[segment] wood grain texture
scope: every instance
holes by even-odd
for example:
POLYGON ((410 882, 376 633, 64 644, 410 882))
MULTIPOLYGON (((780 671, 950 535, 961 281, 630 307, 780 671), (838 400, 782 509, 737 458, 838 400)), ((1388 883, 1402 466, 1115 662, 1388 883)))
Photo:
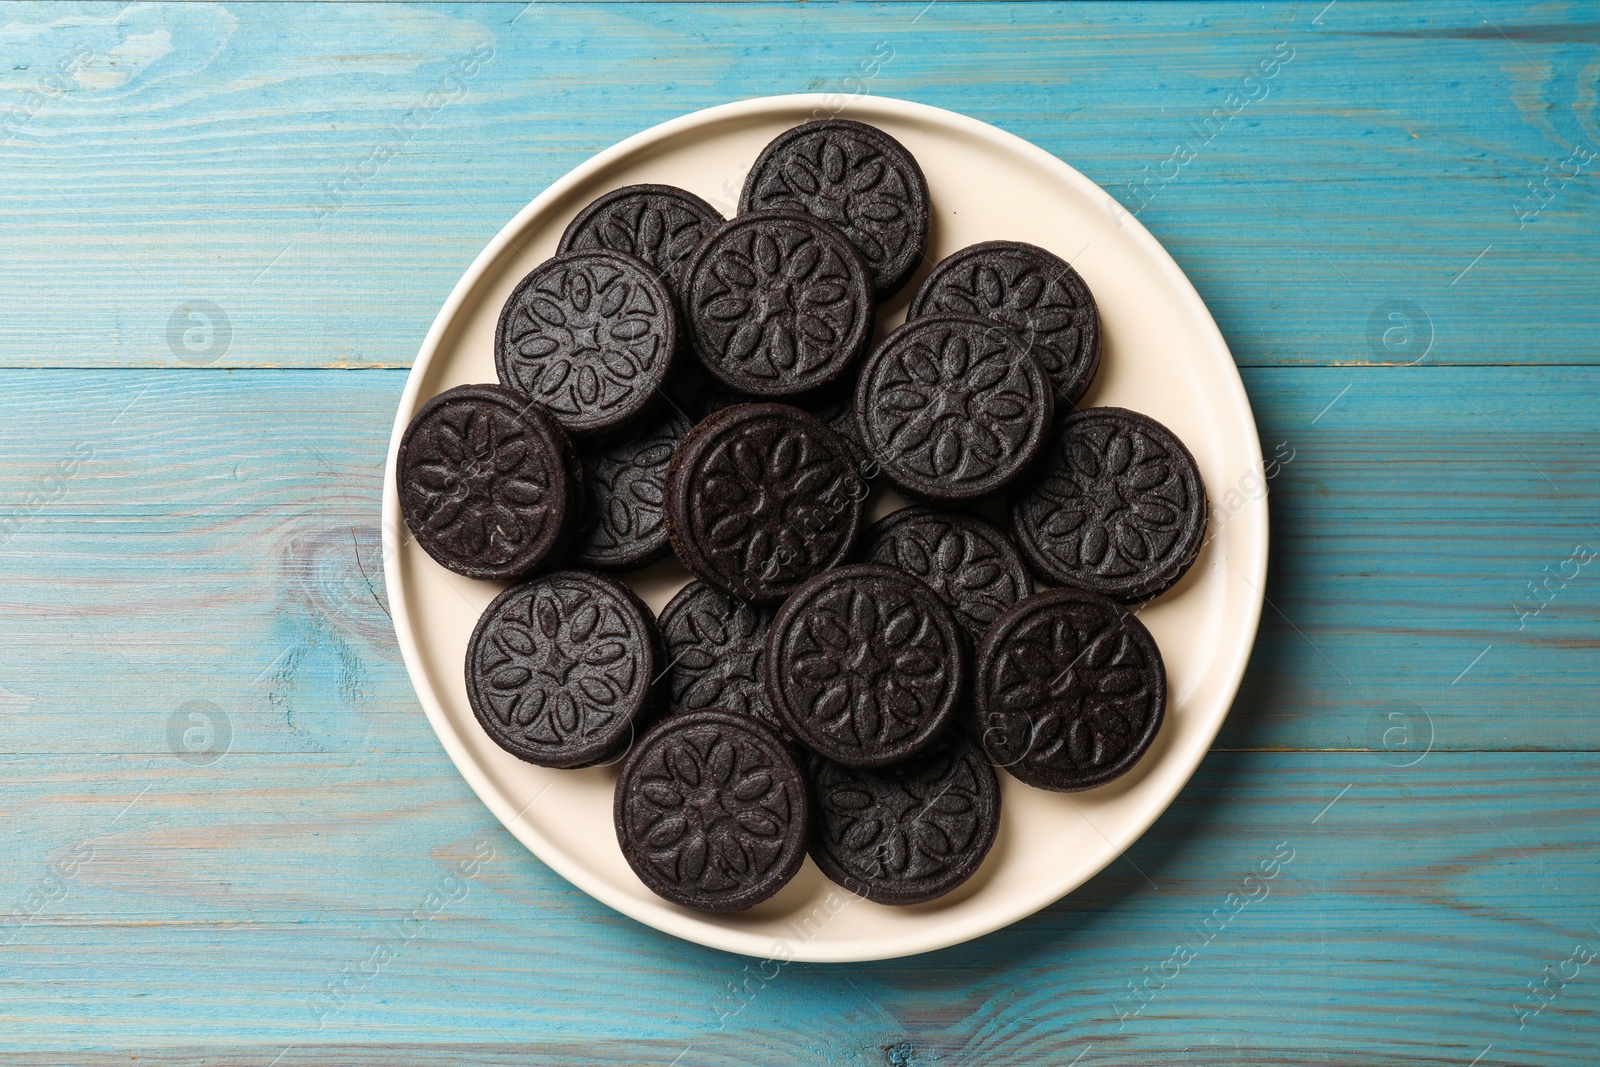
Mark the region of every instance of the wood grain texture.
MULTIPOLYGON (((0 753, 162 751, 162 713, 190 699, 212 700, 234 715, 235 748, 255 752, 365 751, 382 723, 385 749, 433 753, 438 743, 416 709, 383 608, 378 507, 384 455, 404 372, 37 371, 7 372, 0 469, 0 556, 8 569, 0 609, 19 624, 0 630, 0 686, 10 694, 0 724, 0 753), (111 669, 92 690, 78 684, 85 634, 111 669), (70 734, 50 728, 66 715, 77 724, 70 734)), ((1273 523, 1267 610, 1246 685, 1218 743, 1227 748, 1380 749, 1393 712, 1431 722, 1438 749, 1600 749, 1593 709, 1600 697, 1600 562, 1562 567, 1578 544, 1600 552, 1593 503, 1600 462, 1590 444, 1600 432, 1600 367, 1523 370, 1425 366, 1405 369, 1261 368, 1245 372, 1266 454, 1280 460, 1269 483, 1273 523)), ((1209 486, 1216 522, 1263 482, 1242 470, 1232 484, 1209 486)))
POLYGON ((213 366, 405 366, 454 280, 491 235, 536 193, 592 153, 662 120, 738 97, 807 90, 900 96, 963 111, 1029 138, 1103 184, 1162 239, 1198 285, 1243 364, 1409 363, 1421 349, 1373 344, 1367 324, 1395 300, 1411 301, 1431 322, 1433 362, 1513 363, 1594 362, 1600 353, 1587 270, 1596 241, 1595 163, 1559 178, 1576 148, 1600 152, 1593 25, 1578 8, 1526 13, 1507 3, 1388 7, 1345 0, 1316 21, 1316 5, 972 4, 912 4, 407 6, 143 5, 128 9, 9 8, 1 90, 27 102, 0 158, 0 181, 16 193, 0 205, 0 279, 13 298, 0 311, 0 361, 9 366, 175 366, 187 355, 167 340, 170 315, 187 301, 210 300, 226 314, 232 338, 213 366), (1529 220, 1519 206, 1553 174, 1549 204, 1529 220), (1270 80, 1244 83, 1276 54, 1288 57, 1270 80), (894 56, 869 79, 862 74, 882 43, 894 56), (29 97, 64 63, 63 89, 29 97), (1230 93, 1258 97, 1228 116, 1230 93))
POLYGON ((919 959, 866 965, 770 967, 679 942, 615 915, 560 881, 497 827, 440 754, 228 755, 206 769, 162 757, 57 756, 0 765, 5 796, 32 812, 15 830, 9 854, 20 897, 64 857, 84 857, 52 902, 8 928, 4 1050, 114 1048, 165 1063, 202 1032, 228 1062, 318 1064, 335 1055, 403 1063, 504 1062, 527 1041, 537 1062, 669 1062, 690 1045, 689 1063, 894 1063, 884 1050, 907 1043, 912 1062, 1067 1063, 1092 1044, 1084 1063, 1287 1063, 1464 1064, 1491 1042, 1512 1063, 1569 1063, 1592 1047, 1593 965, 1519 1031, 1518 996, 1580 941, 1595 947, 1592 889, 1600 826, 1590 795, 1598 765, 1593 754, 1431 754, 1411 768, 1390 767, 1371 754, 1213 753, 1174 806, 1119 862, 1067 899, 999 934, 919 959), (1162 989, 1160 965, 1181 943, 1195 954, 1162 989), (1127 986, 1154 975, 1143 1012, 1127 986), (451 879, 453 865, 479 855, 475 875, 451 879))
MULTIPOLYGON (((0 893, 0 1062, 24 1064, 884 1064, 1567 1064, 1592 1062, 1600 1020, 1600 960, 1571 970, 1575 944, 1598 950, 1600 565, 1574 562, 1600 549, 1595 164, 1559 178, 1580 145, 1599 152, 1600 36, 1591 9, 1563 4, 1012 4, 887 4, 10 5, 0 23, 0 483, 0 800, 9 842, 0 893), (555 876, 498 827, 443 755, 409 689, 384 606, 377 529, 382 460, 405 368, 448 289, 491 233, 548 183, 615 140, 681 113, 748 95, 860 89, 962 110, 1034 140, 1105 186, 1170 248, 1217 316, 1243 370, 1273 474, 1270 602, 1243 690, 1213 752, 1167 814, 1106 872, 1040 915, 978 942, 913 960, 842 967, 759 964, 674 941, 609 912, 555 876), (1258 99, 1220 120, 1262 61, 1293 49, 1258 99), (894 59, 861 78, 880 43, 894 59)), ((1242 470, 1215 503, 1263 489, 1242 470)))

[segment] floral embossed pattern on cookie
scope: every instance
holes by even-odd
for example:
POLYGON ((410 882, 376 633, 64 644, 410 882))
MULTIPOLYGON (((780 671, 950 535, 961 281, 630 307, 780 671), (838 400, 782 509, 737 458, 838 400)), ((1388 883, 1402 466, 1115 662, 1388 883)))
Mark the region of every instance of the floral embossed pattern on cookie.
MULTIPOLYGON (((506 294, 492 344, 499 384, 455 388, 422 404, 400 438, 394 479, 405 524, 434 560, 496 588, 453 582, 468 600, 491 600, 469 636, 450 618, 422 622, 467 637, 464 682, 477 729, 458 734, 472 762, 492 778, 517 766, 559 797, 541 816, 592 832, 585 808, 610 781, 615 835, 627 868, 555 833, 552 856, 577 847, 606 900, 685 936, 748 947, 751 929, 842 897, 922 909, 953 892, 946 918, 963 930, 1014 894, 1015 855, 997 852, 1003 767, 1013 796, 1099 788, 1151 757, 1168 700, 1161 651, 1128 605, 1168 591, 1196 561, 1205 530, 1206 494, 1192 456, 1165 427, 1120 408, 1078 409, 1098 374, 1102 326, 1093 294, 1071 265, 1039 246, 1001 239, 967 246, 923 272, 934 206, 921 168, 896 137, 859 122, 831 119, 781 129, 749 167, 734 219, 675 185, 626 185, 579 206, 579 190, 617 169, 600 159, 518 223, 534 248, 552 209, 571 217, 554 255, 517 280, 497 250, 469 276, 481 293, 440 320, 484 313, 483 292, 506 294), (669 548, 693 576, 654 617, 634 589, 659 594, 680 584, 677 566, 651 567, 669 548), (834 892, 814 877, 784 892, 809 851, 834 892), (735 913, 767 901, 754 918, 692 918, 679 908, 735 913), (878 310, 907 321, 876 336, 878 310), (882 519, 862 536, 869 502, 882 519), (987 519, 1004 501, 1008 528, 987 519)), ((942 205, 942 238, 998 218, 978 203, 942 205)), ((718 138, 712 165, 762 127, 742 108, 718 138)), ((463 371, 472 330, 439 346, 459 350, 451 367, 420 374, 407 396, 463 371)), ((1105 345, 1123 386, 1147 370, 1137 344, 1105 345)), ((627 166, 687 176, 682 161, 648 149, 627 166)), ((913 144, 940 142, 923 121, 903 114, 892 123, 913 144)), ((1035 795, 1012 835, 1049 836, 1035 795)), ((1063 219, 1039 218, 1034 237, 1057 241, 1063 219)), ((1110 790, 1163 785, 1133 773, 1110 790)), ((1182 407, 1165 409, 1178 427, 1195 421, 1182 407)), ((866 955, 830 943, 818 956, 866 955)), ((429 568, 419 552, 396 565, 429 568)))
POLYGON ((779 136, 764 149, 747 175, 740 203, 740 213, 774 209, 801 210, 840 229, 870 267, 875 291, 881 298, 894 294, 915 271, 925 249, 930 220, 930 202, 926 181, 915 159, 898 141, 874 127, 848 120, 830 119, 802 124, 779 136))
POLYGON ((740 911, 770 897, 792 878, 803 862, 808 832, 809 805, 803 776, 782 740, 756 720, 717 711, 702 711, 668 718, 646 733, 625 762, 615 792, 614 819, 623 855, 647 887, 674 903, 710 911, 740 911))
POLYGON ((1125 608, 1101 595, 1065 586, 1038 593, 1007 610, 986 633, 978 651, 974 695, 982 741, 994 762, 1027 784, 1062 792, 1086 789, 1114 780, 1132 767, 1152 743, 1166 712, 1166 675, 1161 655, 1147 628, 1125 608))
POLYGON ((740 404, 719 410, 694 427, 674 454, 668 469, 666 519, 675 553, 695 575, 736 596, 761 601, 782 599, 808 578, 842 561, 854 545, 860 526, 865 486, 855 473, 847 445, 821 421, 797 408, 779 404, 740 404))
POLYGON ((908 319, 939 313, 973 314, 996 322, 1012 330, 1045 368, 1055 389, 1057 414, 1065 413, 1085 393, 1098 371, 1101 349, 1099 312, 1089 287, 1068 263, 1042 248, 1021 242, 997 241, 968 246, 941 261, 918 289, 908 311, 908 319))
POLYGON ((499 381, 544 406, 571 434, 590 438, 620 429, 651 407, 668 373, 678 340, 678 316, 670 289, 654 269, 629 256, 607 251, 578 251, 552 258, 534 269, 517 286, 501 312, 494 343, 499 381))
POLYGON ((1085 588, 1127 603, 1153 597, 1175 584, 1197 557, 1204 536, 1207 509, 1205 489, 1194 458, 1174 434, 1152 418, 1122 408, 1089 408, 1066 419, 1056 431, 1036 476, 1012 498, 1010 509, 1017 542, 1031 566, 1049 580, 1085 588))
POLYGON ((661 611, 659 618, 667 658, 668 714, 701 710, 722 710, 755 717, 783 735, 788 731, 772 708, 765 691, 763 669, 766 640, 774 609, 734 598, 703 581, 692 581, 676 594, 661 611))
POLYGON ((798 212, 761 212, 740 216, 719 229, 701 247, 686 271, 685 311, 694 346, 706 371, 727 388, 754 397, 786 397, 814 391, 838 380, 854 364, 869 343, 874 318, 869 276, 857 253, 838 231, 798 212))
POLYGON ((964 736, 951 732, 930 750, 888 771, 859 770, 818 759, 810 767, 816 825, 810 853, 828 878, 876 903, 902 905, 920 903, 942 896, 972 877, 993 843, 999 828, 1000 798, 997 777, 980 749, 964 736))
POLYGON ((1000 612, 1030 593, 1031 583, 1023 559, 1003 531, 978 516, 963 512, 912 506, 892 513, 869 528, 857 555, 862 561, 894 566, 926 583, 950 605, 975 643, 1000 612))
POLYGON ((601 448, 590 449, 583 457, 586 500, 584 519, 574 547, 573 563, 605 570, 625 570, 644 566, 661 557, 668 550, 668 538, 661 513, 667 467, 674 448, 690 428, 687 418, 670 409, 645 426, 601 448))
POLYGON ((966 680, 963 642, 954 613, 930 587, 893 568, 871 563, 835 568, 809 581, 782 604, 769 632, 765 672, 768 697, 791 732, 813 751, 833 761, 852 767, 883 767, 909 758, 934 743, 949 722, 966 680))
POLYGON ((860 373, 854 400, 854 411, 862 446, 877 460, 887 478, 905 493, 927 500, 962 503, 1002 490, 1032 463, 1045 443, 1053 411, 1053 392, 1043 369, 1011 332, 975 316, 926 316, 899 327, 877 346, 860 373))
POLYGON ((582 474, 578 459, 565 433, 549 416, 517 394, 496 386, 461 386, 434 397, 414 417, 402 439, 395 469, 402 516, 419 545, 444 567, 472 578, 503 581, 523 576, 559 555, 576 533, 582 506, 582 474))
POLYGON ((579 571, 559 571, 531 579, 500 594, 480 618, 467 649, 466 678, 469 701, 480 724, 500 746, 528 762, 551 767, 582 767, 615 756, 632 740, 637 723, 652 710, 654 684, 662 665, 659 634, 649 609, 624 585, 601 575, 579 571))
POLYGON ((675 294, 681 294, 682 274, 693 252, 704 239, 725 221, 720 213, 698 196, 673 186, 644 184, 624 187, 605 194, 580 211, 564 231, 558 247, 559 254, 577 250, 608 250, 633 256, 660 272, 675 294))

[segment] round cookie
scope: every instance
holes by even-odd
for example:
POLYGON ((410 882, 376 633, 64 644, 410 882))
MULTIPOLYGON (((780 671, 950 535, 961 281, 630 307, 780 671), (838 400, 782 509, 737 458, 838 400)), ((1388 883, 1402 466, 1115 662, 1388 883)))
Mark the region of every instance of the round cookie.
POLYGON ((843 119, 828 119, 801 124, 780 135, 766 146, 745 178, 739 212, 776 209, 801 210, 839 228, 871 269, 874 291, 881 298, 892 295, 913 275, 923 258, 930 224, 930 200, 926 180, 914 157, 896 139, 870 125, 843 119))
POLYGON ((653 711, 655 684, 663 663, 659 635, 652 613, 627 587, 613 579, 589 572, 568 570, 538 576, 503 591, 482 614, 469 641, 465 667, 468 700, 481 726, 498 745, 525 761, 542 766, 567 768, 591 765, 621 754, 653 711))
POLYGON ((740 216, 722 226, 702 244, 684 272, 684 311, 692 345, 707 373, 726 388, 744 395, 766 398, 790 397, 815 391, 839 380, 858 360, 869 344, 875 316, 869 276, 857 253, 837 229, 799 212, 758 212, 740 216))
POLYGON ((517 285, 501 311, 495 338, 495 360, 500 383, 542 404, 570 434, 583 440, 608 435, 638 419, 652 407, 669 372, 679 340, 678 310, 668 285, 654 269, 632 257, 609 251, 574 251, 545 260, 517 285))
POLYGON ((403 435, 396 463, 396 484, 403 519, 420 546, 443 567, 473 579, 509 582, 560 558, 580 526, 583 496, 582 468, 567 434, 539 406, 506 389, 489 385, 468 385, 434 396, 420 409, 403 435))
POLYGON ((864 480, 869 480, 876 475, 876 466, 858 438, 854 415, 851 389, 829 399, 816 401, 808 406, 808 410, 835 431, 845 443, 856 466, 856 470, 864 480))
POLYGON ((718 386, 707 384, 694 398, 693 413, 697 420, 701 420, 718 411, 747 401, 725 391, 718 386))
POLYGON ((675 554, 695 576, 737 597, 758 601, 782 600, 812 576, 844 560, 858 536, 867 488, 856 473, 846 444, 816 417, 788 404, 736 404, 715 412, 693 428, 674 453, 667 472, 665 519, 675 554))
POLYGON ((1066 793, 1106 784, 1126 772, 1148 750, 1164 719, 1167 696, 1165 668, 1158 647, 1146 627, 1127 609, 1109 599, 1081 589, 1062 587, 1035 594, 1005 611, 987 631, 978 649, 973 698, 982 742, 992 761, 1028 785, 1066 793))
POLYGON ((563 233, 558 246, 558 255, 577 250, 607 250, 633 256, 658 271, 676 296, 681 297, 683 271, 696 247, 725 221, 721 213, 701 198, 685 190, 669 185, 640 184, 623 187, 601 196, 578 213, 563 233))
POLYGON ((865 562, 895 566, 925 583, 941 595, 963 625, 974 646, 991 623, 1004 610, 1030 593, 1031 581, 1022 557, 1005 533, 987 521, 971 513, 920 507, 900 508, 868 528, 856 556, 865 562))
POLYGON ((661 611, 658 620, 666 651, 667 714, 716 709, 754 717, 787 738, 787 731, 768 700, 764 685, 765 644, 774 609, 737 599, 698 579, 684 586, 661 611))
POLYGON ((611 443, 586 450, 582 458, 587 496, 582 523, 571 556, 573 564, 604 570, 630 570, 650 564, 668 552, 669 539, 661 516, 666 470, 674 448, 691 427, 687 419, 669 408, 646 425, 611 443))
MULTIPOLYGON (((814 415, 835 431, 846 444, 862 477, 870 480, 869 472, 875 475, 875 468, 869 465, 870 457, 858 442, 853 410, 854 376, 848 374, 844 379, 817 395, 803 398, 802 409, 814 415)), ((722 408, 745 401, 715 385, 703 385, 691 397, 691 410, 702 418, 722 408)))
MULTIPOLYGON (((694 424, 721 408, 748 401, 731 393, 707 375, 697 359, 692 357, 675 362, 672 378, 668 385, 664 401, 694 424)), ((687 346, 687 329, 685 329, 685 346, 687 346)))
POLYGON ((803 584, 780 608, 768 633, 765 672, 767 696, 793 735, 818 755, 849 767, 874 768, 905 761, 934 743, 950 722, 966 685, 965 649, 957 620, 945 602, 929 586, 889 566, 861 564, 832 569, 803 584))
POLYGON ((614 795, 614 822, 622 852, 637 876, 651 891, 676 904, 707 911, 740 911, 771 897, 791 879, 803 863, 808 836, 809 806, 804 777, 784 742, 755 719, 719 711, 701 711, 666 718, 643 736, 624 762, 614 795))
POLYGON ((826 877, 848 890, 879 904, 910 905, 937 899, 967 881, 978 869, 997 836, 1000 817, 1000 783, 982 751, 962 734, 951 730, 927 751, 902 764, 883 770, 852 769, 816 757, 809 766, 815 827, 809 852, 826 877))
POLYGON ((1053 414, 1053 391, 1044 370, 1012 332, 975 316, 935 315, 908 322, 890 333, 874 350, 861 370, 853 402, 859 439, 892 484, 910 496, 934 502, 957 503, 980 499, 1006 487, 1034 462, 1045 445, 1053 414))
POLYGON ((1097 305, 1086 283, 1067 262, 1040 247, 1020 242, 994 241, 971 245, 942 260, 918 288, 908 310, 908 320, 939 313, 971 314, 999 323, 1018 335, 1045 369, 1053 385, 1057 415, 1066 413, 1088 389, 1100 365, 1101 335, 1097 305))
POLYGON ((1193 456, 1170 430, 1147 416, 1121 408, 1101 407, 1076 412, 1057 427, 1039 468, 1011 498, 1010 511, 1014 535, 1031 568, 1049 581, 1074 585, 1129 603, 1154 597, 1176 583, 1193 563, 1204 540, 1207 512, 1206 491, 1193 456))

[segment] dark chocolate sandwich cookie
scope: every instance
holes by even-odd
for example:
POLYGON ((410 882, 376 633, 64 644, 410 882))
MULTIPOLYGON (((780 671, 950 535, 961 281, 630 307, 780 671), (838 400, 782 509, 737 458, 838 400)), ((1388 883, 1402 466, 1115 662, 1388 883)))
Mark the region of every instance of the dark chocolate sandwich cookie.
POLYGON ((746 401, 729 392, 719 383, 709 377, 695 358, 675 361, 665 400, 693 423, 722 408, 746 401))
POLYGON ((617 431, 650 409, 670 369, 679 334, 677 309, 668 285, 654 269, 633 257, 607 251, 575 251, 546 260, 519 283, 502 309, 495 338, 496 367, 501 383, 541 403, 574 437, 590 438, 617 431))
POLYGON ((744 398, 729 393, 717 386, 709 385, 699 392, 695 399, 696 403, 693 412, 698 421, 724 408, 747 402, 744 398))
POLYGON ((1065 414, 1088 389, 1099 367, 1101 348, 1098 308, 1088 287, 1069 263, 1039 247, 1021 242, 995 241, 968 246, 941 261, 913 295, 907 319, 941 313, 974 314, 1010 328, 1046 369, 1054 388, 1057 415, 1065 414))
POLYGON ((739 212, 776 209, 801 210, 839 228, 869 266, 877 296, 892 296, 912 275, 922 259, 930 223, 930 200, 926 181, 914 157, 897 140, 875 127, 849 120, 829 119, 799 125, 778 136, 762 151, 745 180, 739 212))
POLYGON ((805 858, 810 809, 804 777, 784 742, 755 719, 719 711, 703 711, 669 717, 644 734, 624 763, 614 796, 614 820, 621 851, 638 877, 652 891, 673 903, 706 911, 727 912, 742 910, 774 896, 795 874, 805 858))
POLYGON ((780 404, 740 404, 719 410, 696 425, 674 452, 667 473, 665 519, 675 554, 696 576, 736 596, 755 601, 781 600, 812 576, 844 560, 858 536, 866 485, 856 473, 847 446, 829 427, 800 409, 780 404))
POLYGON ((693 347, 706 371, 729 390, 765 399, 809 393, 837 381, 859 358, 869 344, 875 316, 869 276, 856 251, 838 230, 809 216, 792 212, 761 212, 741 216, 724 225, 703 243, 687 268, 684 284, 684 308, 693 347))
POLYGON ((781 734, 788 734, 766 696, 763 670, 765 644, 774 609, 735 598, 702 581, 691 581, 670 600, 658 616, 667 658, 667 714, 706 710, 728 711, 757 718, 781 734))
POLYGON ((1160 651, 1146 627, 1125 607, 1094 593, 1065 586, 1035 594, 1004 612, 985 634, 977 654, 974 702, 983 744, 994 763, 1027 784, 1064 793, 1103 785, 1125 773, 1146 751, 1160 728, 1166 710, 1166 675, 1160 651))
POLYGON ((1045 444, 1053 412, 1053 391, 1044 370, 1012 332, 975 316, 936 315, 923 317, 898 327, 876 347, 860 373, 854 399, 854 413, 862 446, 879 462, 884 475, 906 494, 929 501, 955 503, 982 498, 1008 486, 1036 459, 1045 444))
POLYGON ((675 294, 681 295, 682 273, 698 244, 725 221, 720 212, 699 197, 683 189, 666 185, 640 184, 608 192, 580 211, 562 234, 557 253, 581 250, 606 250, 628 254, 648 264, 663 276, 675 294))
POLYGON ((810 853, 823 873, 837 884, 878 904, 907 905, 928 902, 957 888, 976 872, 997 836, 1001 812, 998 779, 980 748, 960 734, 951 730, 929 750, 898 766, 881 770, 852 769, 817 758, 809 764, 815 826, 810 853))
POLYGON ((859 440, 853 412, 852 389, 830 399, 816 402, 808 406, 808 410, 835 431, 845 443, 856 465, 857 472, 866 480, 876 475, 876 467, 869 454, 859 440))
POLYGON ((589 449, 583 454, 584 476, 587 495, 583 521, 571 557, 575 564, 605 570, 625 570, 646 566, 666 553, 670 544, 661 515, 667 466, 675 446, 689 430, 689 420, 670 408, 643 426, 608 444, 589 449))
POLYGON ((518 578, 560 558, 579 527, 583 496, 581 464, 565 432, 543 409, 515 393, 497 386, 475 385, 454 388, 429 400, 412 420, 402 439, 395 469, 400 508, 408 529, 427 553, 446 568, 474 579, 504 581, 518 578))
POLYGON ((897 567, 933 588, 954 611, 975 645, 999 613, 1029 594, 1032 585, 1025 564, 1009 538, 996 526, 971 513, 912 507, 895 511, 868 529, 856 556, 864 561, 897 567))
POLYGON ((765 676, 768 697, 794 737, 823 757, 851 767, 881 767, 906 760, 933 744, 949 723, 966 684, 965 646, 955 616, 939 595, 923 583, 892 567, 863 564, 836 568, 807 581, 780 607, 768 635, 765 676))
POLYGON ((468 700, 481 726, 497 744, 522 759, 541 766, 571 768, 598 763, 621 753, 652 714, 655 683, 663 662, 659 635, 651 611, 625 586, 611 578, 585 571, 558 571, 532 578, 501 593, 484 612, 470 638, 465 664, 468 700))
POLYGON ((1010 509, 1014 533, 1028 563, 1042 576, 1057 583, 1072 584, 1128 603, 1154 597, 1176 583, 1195 560, 1204 539, 1207 512, 1206 493, 1194 458, 1170 430, 1147 416, 1121 408, 1102 407, 1083 410, 1062 421, 1036 474, 1012 497, 1010 509))

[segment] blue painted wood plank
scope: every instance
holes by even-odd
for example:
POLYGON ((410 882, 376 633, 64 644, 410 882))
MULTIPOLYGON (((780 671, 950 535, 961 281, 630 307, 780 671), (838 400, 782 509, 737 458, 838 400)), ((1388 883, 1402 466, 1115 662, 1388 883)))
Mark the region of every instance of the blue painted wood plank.
POLYGON ((610 1063, 1198 1063, 1545 1064, 1592 1060, 1599 986, 1574 947, 1600 948, 1594 803, 1596 659, 1595 525, 1594 170, 1576 152, 1597 146, 1595 23, 1583 8, 1524 10, 1508 3, 1244 5, 915 3, 866 5, 8 6, 0 78, 0 367, 0 712, 0 809, 10 816, 0 1046, 14 1063, 610 1063), (375 583, 376 490, 401 372, 238 371, 237 367, 404 367, 452 281, 501 221, 572 165, 639 128, 727 98, 798 90, 843 91, 881 42, 895 55, 863 88, 955 108, 1029 137, 1099 180, 1167 243, 1215 311, 1243 366, 1268 454, 1292 455, 1273 479, 1272 600, 1238 706, 1193 784, 1129 854, 1065 901, 993 938, 917 960, 841 968, 793 965, 775 972, 645 931, 572 890, 498 830, 439 750, 404 680, 375 583), (192 300, 214 301, 232 332, 201 369, 167 331, 172 310, 192 300), (1254 904, 1244 877, 1285 847, 1295 855, 1254 904), (216 761, 185 749, 200 723, 227 739, 216 761), (1292 48, 1270 80, 1243 80, 1292 48))
MULTIPOLYGON (((359 751, 370 745, 431 753, 437 744, 416 710, 383 608, 377 508, 385 449, 403 372, 349 371, 30 371, 7 374, 0 407, 0 679, 0 752, 148 752, 163 746, 154 721, 187 701, 213 701, 234 715, 235 745, 251 752, 359 751), (105 677, 83 686, 85 640, 108 665, 105 677)), ((1442 749, 1593 749, 1600 746, 1593 710, 1600 698, 1600 565, 1573 551, 1600 552, 1600 461, 1594 453, 1600 368, 1418 368, 1263 368, 1245 373, 1267 455, 1274 457, 1269 605, 1242 696, 1218 744, 1239 749, 1365 749, 1383 746, 1393 712, 1427 726, 1442 749)), ((1243 469, 1231 485, 1209 485, 1217 523, 1263 483, 1243 469)))
POLYGON ((1 180, 11 192, 0 211, 0 362, 12 366, 180 366, 197 357, 225 366, 405 366, 452 283, 497 228, 546 185, 592 153, 657 122, 728 99, 804 89, 907 97, 973 114, 1033 140, 1098 180, 1165 241, 1213 307, 1242 364, 1409 363, 1427 349, 1432 362, 1594 363, 1597 319, 1588 272, 1600 227, 1595 201, 1597 134, 1591 25, 1581 7, 1536 14, 1507 3, 1390 7, 1346 1, 1318 16, 1318 5, 1135 5, 918 3, 773 5, 283 6, 10 7, 0 44, 14 63, 0 77, 1 180), (169 341, 170 316, 189 301, 210 301, 228 318, 227 345, 178 330, 169 341), (1415 308, 1408 344, 1383 344, 1390 312, 1415 308))
MULTIPOLYGON (((403 372, 9 371, 0 406, 0 552, 8 579, 0 588, 0 614, 19 623, 0 629, 0 753, 163 751, 163 717, 188 700, 210 700, 233 715, 234 745, 253 752, 401 750, 435 752, 437 744, 415 707, 381 602, 378 497, 390 423, 403 372), (93 688, 81 685, 85 640, 109 668, 93 688)), ((1397 713, 1446 749, 1600 749, 1593 708, 1600 697, 1600 567, 1572 550, 1600 551, 1593 506, 1600 470, 1594 449, 1600 368, 1252 368, 1246 376, 1267 454, 1278 460, 1270 485, 1273 535, 1268 607, 1243 693, 1218 743, 1228 748, 1381 748, 1397 713)), ((1233 483, 1209 486, 1218 523, 1262 482, 1241 470, 1233 483)))
MULTIPOLYGON (((1299 747, 1308 735, 1331 747, 1372 747, 1396 721, 1412 723, 1411 745, 1424 736, 1448 747, 1455 736, 1489 748, 1547 747, 1535 737, 1563 738, 1552 747, 1594 748, 1600 740, 1592 710, 1600 701, 1600 581, 1600 517, 1594 506, 1600 480, 1589 417, 1578 413, 1599 386, 1590 369, 1444 368, 1252 370, 1245 372, 1266 454, 1288 458, 1270 484, 1272 550, 1262 631, 1244 687, 1219 743, 1225 746, 1299 747)), ((1217 490, 1226 511, 1230 493, 1249 493, 1253 480, 1217 490)))
POLYGON ((60 757, 0 765, 4 794, 29 806, 10 851, 14 902, 64 868, 50 899, 7 929, 0 1050, 89 1049, 172 1063, 202 1035, 225 1062, 312 1064, 387 1055, 389 1063, 502 1062, 527 1041, 539 1063, 641 1062, 748 1063, 884 1064, 902 1043, 910 1062, 1069 1063, 1131 1064, 1467 1063, 1489 1044, 1510 1064, 1580 1063, 1591 1047, 1600 996, 1591 965, 1572 967, 1540 1015, 1518 1018, 1533 983, 1568 960, 1576 943, 1600 949, 1592 905, 1600 822, 1591 800, 1594 754, 1432 753, 1412 767, 1391 767, 1373 754, 1213 753, 1170 811, 1120 861, 1064 901, 993 937, 918 959, 853 966, 768 965, 683 944, 608 912, 543 868, 490 820, 443 756, 368 753, 357 763, 335 755, 287 758, 231 753, 207 768, 141 757, 60 757))

